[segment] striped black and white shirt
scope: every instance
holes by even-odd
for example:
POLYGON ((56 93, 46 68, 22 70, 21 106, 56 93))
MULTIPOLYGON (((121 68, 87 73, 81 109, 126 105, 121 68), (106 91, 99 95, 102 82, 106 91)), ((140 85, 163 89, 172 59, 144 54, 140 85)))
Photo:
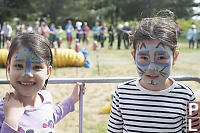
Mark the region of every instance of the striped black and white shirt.
POLYGON ((174 133, 180 133, 185 132, 186 128, 186 103, 189 101, 194 101, 195 97, 193 91, 188 87, 183 84, 176 81, 172 79, 174 83, 170 87, 164 90, 160 91, 154 91, 148 90, 142 87, 139 83, 139 79, 135 79, 137 80, 132 80, 122 84, 118 86, 117 90, 115 92, 114 96, 108 125, 107 130, 108 133, 152 133, 150 132, 159 133, 167 132, 174 133))

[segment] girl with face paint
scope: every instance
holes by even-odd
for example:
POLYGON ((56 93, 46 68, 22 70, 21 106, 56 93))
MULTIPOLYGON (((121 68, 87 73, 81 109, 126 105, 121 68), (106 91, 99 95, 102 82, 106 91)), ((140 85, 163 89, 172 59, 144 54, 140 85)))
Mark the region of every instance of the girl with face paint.
MULTIPOLYGON (((4 98, 0 102, 0 133, 37 133, 41 132, 50 133, 54 133, 54 125, 64 117, 70 112, 74 111, 74 105, 79 99, 78 89, 81 83, 77 83, 70 97, 66 98, 63 102, 56 106, 53 105, 51 94, 46 90, 45 91, 48 81, 48 79, 51 73, 52 67, 52 55, 48 40, 44 37, 38 34, 30 33, 22 33, 15 37, 12 42, 9 52, 7 60, 7 72, 11 86, 14 88, 14 91, 10 93, 7 92, 4 98)), ((85 86, 83 89, 83 94, 85 91, 85 86)))
POLYGON ((138 75, 141 77, 140 84, 144 87, 150 90, 160 90, 168 88, 174 82, 168 78, 171 72, 172 66, 177 58, 179 53, 178 51, 175 51, 174 56, 172 51, 169 46, 165 45, 161 42, 158 40, 150 40, 144 41, 146 40, 139 42, 138 42, 136 51, 131 53, 133 56, 137 67, 138 75))
MULTIPOLYGON (((137 67, 137 71, 140 78, 133 80, 129 81, 118 86, 114 96, 107 130, 108 133, 119 132, 127 133, 144 132, 146 133, 151 132, 161 133, 166 132, 172 132, 179 133, 186 132, 186 103, 189 101, 194 101, 195 97, 193 92, 190 88, 183 84, 178 82, 173 79, 169 77, 172 69, 172 66, 178 57, 179 53, 176 49, 177 45, 177 37, 176 24, 174 20, 173 12, 168 10, 164 10, 159 12, 157 17, 151 18, 146 18, 141 21, 135 30, 132 35, 129 35, 129 39, 133 45, 133 52, 131 52, 135 63, 137 67)), ((197 123, 195 128, 198 129, 199 125, 197 123)))

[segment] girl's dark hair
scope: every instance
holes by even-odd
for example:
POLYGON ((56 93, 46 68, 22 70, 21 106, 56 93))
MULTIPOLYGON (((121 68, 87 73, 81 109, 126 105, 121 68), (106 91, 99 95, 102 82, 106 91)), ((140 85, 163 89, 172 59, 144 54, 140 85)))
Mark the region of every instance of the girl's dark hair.
POLYGON ((160 41, 171 48, 173 52, 176 50, 177 44, 177 37, 176 24, 173 11, 167 10, 163 10, 159 12, 158 12, 156 17, 152 18, 144 18, 140 23, 136 25, 132 34, 133 35, 129 35, 129 37, 130 41, 133 46, 134 50, 136 50, 136 46, 139 41, 146 40, 153 40, 155 39, 160 41))
MULTIPOLYGON (((23 34, 18 34, 12 41, 9 51, 9 52, 6 63, 7 65, 10 64, 11 58, 14 53, 17 50, 22 46, 29 49, 40 59, 44 61, 47 65, 48 66, 52 66, 53 61, 52 57, 52 53, 50 48, 50 44, 48 40, 48 39, 41 35, 34 33, 21 33, 23 34)), ((46 88, 48 81, 48 79, 47 79, 43 88, 44 89, 46 88)))

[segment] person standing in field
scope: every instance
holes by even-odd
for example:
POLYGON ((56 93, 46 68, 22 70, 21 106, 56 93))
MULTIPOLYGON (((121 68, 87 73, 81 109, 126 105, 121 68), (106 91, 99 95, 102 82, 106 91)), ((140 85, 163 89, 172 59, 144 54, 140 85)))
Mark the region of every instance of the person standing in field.
POLYGON ((195 45, 197 31, 196 30, 196 26, 194 23, 190 29, 189 28, 187 34, 187 38, 189 42, 189 48, 193 48, 192 49, 194 48, 194 43, 195 45))
POLYGON ((131 29, 128 22, 125 22, 124 26, 122 30, 123 30, 123 35, 124 47, 125 49, 129 49, 129 44, 130 46, 129 41, 128 35, 131 30, 131 29))
POLYGON ((100 38, 101 48, 104 48, 104 43, 106 39, 106 35, 105 35, 107 32, 107 28, 105 24, 103 22, 102 25, 100 29, 100 38))
POLYGON ((55 47, 53 46, 55 41, 56 41, 56 28, 54 23, 51 23, 50 25, 49 38, 51 46, 51 48, 55 47))
POLYGON ((108 28, 109 38, 109 42, 110 44, 108 48, 111 49, 112 49, 114 40, 114 36, 115 30, 113 25, 110 25, 109 30, 108 28))
POLYGON ((200 26, 197 30, 197 48, 200 48, 200 26))
POLYGON ((72 26, 72 21, 70 20, 68 20, 66 27, 65 25, 66 35, 67 45, 69 46, 66 46, 70 49, 73 47, 71 46, 72 44, 72 36, 74 29, 73 24, 72 26))
POLYGON ((50 32, 50 30, 47 23, 46 22, 42 22, 41 27, 41 35, 45 36, 47 38, 50 32))
POLYGON ((99 26, 99 22, 96 22, 94 27, 92 28, 93 32, 93 37, 94 43, 96 43, 97 46, 98 44, 98 43, 100 40, 100 31, 101 27, 99 26))
POLYGON ((89 47, 89 33, 90 29, 87 24, 87 22, 84 22, 82 29, 83 33, 82 44, 82 48, 86 49, 87 51, 89 47), (85 45, 84 47, 84 43, 86 43, 85 45))
POLYGON ((5 46, 5 42, 6 44, 10 41, 11 41, 12 32, 12 28, 9 22, 7 22, 6 22, 4 27, 3 25, 2 31, 4 36, 3 39, 3 49, 5 46))
POLYGON ((120 50, 122 38, 123 36, 123 30, 122 32, 123 25, 121 24, 119 24, 117 30, 117 49, 119 49, 120 50))
POLYGON ((64 31, 63 32, 62 26, 58 26, 58 28, 56 30, 56 37, 58 48, 60 48, 62 43, 62 35, 64 31))

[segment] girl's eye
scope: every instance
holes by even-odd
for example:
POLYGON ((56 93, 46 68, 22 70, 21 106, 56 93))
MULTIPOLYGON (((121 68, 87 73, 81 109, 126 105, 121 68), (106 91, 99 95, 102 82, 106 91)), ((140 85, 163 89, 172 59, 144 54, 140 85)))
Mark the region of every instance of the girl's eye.
POLYGON ((15 64, 14 67, 16 67, 18 69, 22 69, 23 67, 23 65, 21 64, 15 64))
POLYGON ((40 66, 34 66, 33 69, 35 70, 39 70, 43 68, 40 66))
POLYGON ((147 56, 142 56, 144 55, 140 56, 140 59, 147 60, 150 58, 147 56))
POLYGON ((157 58, 160 59, 158 60, 165 59, 165 57, 161 56, 157 58))
POLYGON ((159 56, 158 55, 157 60, 160 60, 169 59, 165 56, 159 56))

